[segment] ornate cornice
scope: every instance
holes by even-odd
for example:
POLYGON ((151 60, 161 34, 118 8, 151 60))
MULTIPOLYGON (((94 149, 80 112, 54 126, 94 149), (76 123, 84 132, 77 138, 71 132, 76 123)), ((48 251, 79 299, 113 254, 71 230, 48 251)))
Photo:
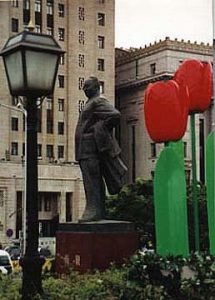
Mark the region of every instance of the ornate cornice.
POLYGON ((156 82, 157 81, 168 80, 172 78, 173 74, 173 73, 166 72, 162 72, 162 73, 147 77, 139 79, 138 78, 131 80, 125 82, 115 86, 116 92, 117 92, 133 88, 142 87, 146 86, 150 83, 156 82))
POLYGON ((149 46, 145 45, 145 47, 125 49, 120 48, 116 48, 116 66, 130 62, 137 59, 143 58, 161 51, 166 50, 171 50, 176 51, 193 53, 198 54, 209 55, 213 55, 212 49, 213 50, 212 46, 208 43, 207 44, 194 42, 195 43, 191 43, 189 40, 186 42, 183 40, 172 40, 171 41, 169 37, 166 37, 166 39, 162 41, 162 40, 153 44, 150 43, 149 46))

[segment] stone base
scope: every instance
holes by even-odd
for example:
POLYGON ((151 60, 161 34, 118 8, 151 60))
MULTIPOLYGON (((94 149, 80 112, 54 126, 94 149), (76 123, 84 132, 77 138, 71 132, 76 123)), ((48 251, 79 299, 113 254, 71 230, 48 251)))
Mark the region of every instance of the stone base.
POLYGON ((56 270, 59 275, 61 274, 70 273, 71 268, 82 273, 95 269, 104 270, 109 267, 111 262, 113 262, 117 265, 124 263, 126 258, 129 258, 138 248, 138 235, 134 228, 134 224, 129 222, 105 220, 95 222, 60 224, 56 237, 56 270))

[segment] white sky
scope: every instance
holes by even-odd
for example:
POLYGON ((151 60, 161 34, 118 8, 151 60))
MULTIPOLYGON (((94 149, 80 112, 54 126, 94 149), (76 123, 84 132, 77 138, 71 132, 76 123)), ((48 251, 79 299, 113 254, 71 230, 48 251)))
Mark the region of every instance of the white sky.
POLYGON ((186 40, 201 42, 208 42, 212 45, 213 36, 212 13, 212 0, 115 0, 116 6, 116 14, 115 18, 116 26, 115 46, 127 48, 132 47, 139 47, 153 43, 168 36, 172 39, 177 38, 186 40))

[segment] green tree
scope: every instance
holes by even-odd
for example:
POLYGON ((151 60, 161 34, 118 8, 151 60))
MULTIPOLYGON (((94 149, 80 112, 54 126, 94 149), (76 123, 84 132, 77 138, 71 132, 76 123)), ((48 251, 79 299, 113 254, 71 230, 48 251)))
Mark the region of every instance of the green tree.
MULTIPOLYGON (((108 219, 122 220, 134 222, 138 231, 140 232, 140 240, 141 246, 147 243, 149 239, 154 245, 155 241, 154 214, 153 195, 153 181, 151 180, 146 181, 141 178, 137 178, 135 182, 123 187, 119 194, 108 196, 106 201, 107 215, 108 219)), ((204 251, 208 250, 208 235, 207 212, 206 193, 206 189, 204 185, 199 183, 198 186, 198 194, 200 229, 200 242, 201 250, 204 251)), ((192 190, 190 184, 187 187, 187 202, 188 216, 189 232, 190 250, 194 249, 193 215, 192 198, 192 190)))
MULTIPOLYGON (((200 250, 203 251, 207 251, 209 248, 208 224, 207 208, 206 189, 205 185, 198 183, 197 188, 197 192, 199 211, 199 219, 200 239, 200 250)), ((189 232, 190 250, 194 250, 194 225, 193 214, 192 193, 192 189, 191 185, 187 185, 187 198, 188 214, 189 232)))
POLYGON ((129 221, 134 222, 138 231, 141 233, 140 238, 141 244, 145 244, 148 240, 152 240, 154 236, 154 218, 153 195, 153 182, 144 180, 140 178, 137 178, 134 184, 125 185, 122 189, 119 194, 107 197, 106 205, 107 213, 107 217, 110 219, 129 221))

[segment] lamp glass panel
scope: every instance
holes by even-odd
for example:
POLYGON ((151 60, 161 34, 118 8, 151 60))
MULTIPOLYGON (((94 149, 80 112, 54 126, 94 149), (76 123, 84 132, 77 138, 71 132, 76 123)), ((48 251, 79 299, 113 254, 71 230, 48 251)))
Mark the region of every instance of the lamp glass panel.
POLYGON ((27 85, 29 90, 40 90, 47 91, 52 90, 53 81, 55 74, 56 76, 55 72, 58 56, 57 54, 48 53, 32 51, 33 50, 26 50, 26 56, 27 78, 27 85))
POLYGON ((8 40, 7 45, 6 43, 6 47, 8 47, 14 45, 15 43, 19 43, 20 42, 22 38, 22 34, 20 34, 8 40))
POLYGON ((5 62, 7 73, 9 78, 7 79, 9 80, 12 91, 17 91, 15 90, 23 89, 24 85, 24 79, 23 68, 21 51, 17 51, 17 52, 12 53, 5 56, 5 62))

